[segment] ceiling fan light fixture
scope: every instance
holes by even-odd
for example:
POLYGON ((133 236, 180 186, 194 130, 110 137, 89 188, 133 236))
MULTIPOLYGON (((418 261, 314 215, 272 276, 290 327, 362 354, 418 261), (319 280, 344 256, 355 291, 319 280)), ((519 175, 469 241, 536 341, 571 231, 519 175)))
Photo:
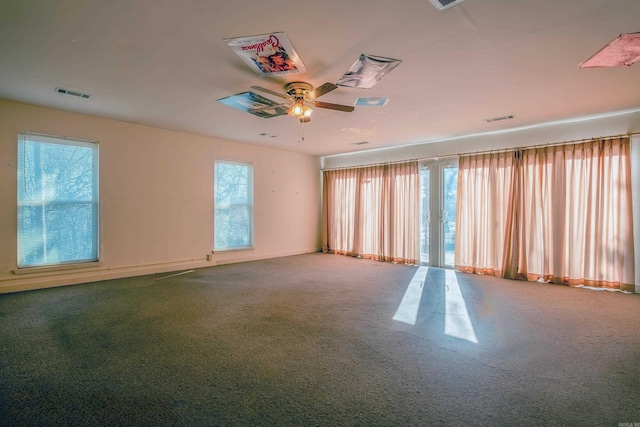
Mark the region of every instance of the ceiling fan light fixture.
POLYGON ((290 115, 300 118, 309 118, 312 113, 312 109, 304 103, 304 99, 296 99, 294 103, 288 111, 290 115))
POLYGON ((292 114, 296 116, 299 116, 303 114, 303 105, 300 104, 302 103, 297 102, 292 106, 291 110, 292 114))

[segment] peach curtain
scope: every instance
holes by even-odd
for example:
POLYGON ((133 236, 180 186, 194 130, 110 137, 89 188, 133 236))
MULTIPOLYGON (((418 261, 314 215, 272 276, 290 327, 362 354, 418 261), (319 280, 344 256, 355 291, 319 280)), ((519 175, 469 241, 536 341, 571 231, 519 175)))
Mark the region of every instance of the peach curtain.
POLYGON ((486 273, 509 278, 619 289, 634 291, 634 263, 629 142, 629 138, 611 138, 576 144, 523 149, 512 152, 487 155, 501 159, 485 167, 494 170, 483 175, 479 172, 477 162, 479 155, 465 156, 460 160, 458 201, 458 221, 465 225, 459 228, 456 249, 457 268, 463 271, 486 273), (486 227, 494 227, 491 240, 482 242, 483 232, 486 227), (475 183, 476 194, 469 191, 469 176, 481 175, 475 183), (485 205, 497 202, 502 197, 502 202, 496 210, 485 205), (481 250, 488 250, 496 256, 488 259, 481 250), (485 196, 493 188, 502 194, 485 196), (499 177, 503 180, 497 184, 491 181, 499 177))
POLYGON ((384 261, 409 264, 417 264, 419 239, 419 173, 417 162, 371 166, 358 168, 323 171, 323 214, 322 219, 323 250, 327 252, 361 257, 384 261))
POLYGON ((464 272, 502 276, 502 270, 507 212, 508 198, 511 191, 511 176, 513 165, 513 157, 511 153, 490 153, 462 156, 459 161, 456 223, 455 268, 464 272))

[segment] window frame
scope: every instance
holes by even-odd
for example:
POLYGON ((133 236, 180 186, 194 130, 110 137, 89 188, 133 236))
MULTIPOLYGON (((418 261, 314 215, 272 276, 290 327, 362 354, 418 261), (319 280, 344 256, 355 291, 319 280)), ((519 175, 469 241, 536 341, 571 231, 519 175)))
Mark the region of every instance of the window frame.
POLYGON ((237 251, 254 250, 254 164, 250 162, 218 158, 214 160, 213 205, 213 232, 213 253, 237 251), (220 221, 217 215, 218 211, 228 210, 230 207, 219 207, 217 202, 218 182, 218 165, 232 165, 246 167, 248 172, 246 181, 248 202, 231 204, 230 208, 236 208, 240 206, 248 207, 247 212, 249 219, 247 226, 244 230, 248 235, 248 245, 218 245, 217 232, 217 225, 220 221))
POLYGON ((16 167, 16 250, 16 264, 17 268, 14 273, 19 273, 79 268, 96 266, 101 264, 101 215, 99 157, 99 142, 68 137, 27 132, 19 132, 17 140, 16 167), (84 204, 92 206, 91 254, 90 258, 80 258, 63 261, 43 262, 28 262, 22 253, 24 242, 21 232, 24 226, 24 218, 22 207, 39 205, 45 208, 49 206, 62 206, 66 204, 84 204), (91 200, 64 200, 48 199, 35 203, 27 198, 22 199, 19 185, 24 184, 25 160, 24 155, 27 143, 54 144, 70 147, 81 147, 91 149, 91 200))

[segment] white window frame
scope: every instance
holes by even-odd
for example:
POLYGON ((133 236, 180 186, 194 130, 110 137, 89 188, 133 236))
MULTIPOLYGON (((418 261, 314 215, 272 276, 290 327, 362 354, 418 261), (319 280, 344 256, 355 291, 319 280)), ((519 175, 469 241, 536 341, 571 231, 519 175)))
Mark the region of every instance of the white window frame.
MULTIPOLYGON (((28 198, 25 193, 22 200, 20 189, 17 189, 17 228, 16 232, 17 240, 17 268, 16 273, 45 269, 72 268, 99 265, 100 261, 100 239, 101 233, 99 185, 99 146, 97 141, 89 141, 59 136, 22 132, 18 134, 17 179, 17 186, 25 185, 25 178, 26 168, 24 155, 27 143, 55 144, 88 148, 92 149, 91 180, 91 200, 81 201, 77 200, 73 201, 49 199, 46 195, 47 191, 42 191, 42 197, 38 201, 28 198), (63 205, 71 202, 75 204, 89 204, 93 205, 92 214, 92 228, 91 256, 83 258, 61 261, 48 261, 46 255, 41 262, 27 262, 23 253, 24 247, 24 240, 20 233, 24 226, 23 207, 36 205, 43 206, 63 205)), ((55 186, 55 181, 52 187, 47 187, 50 192, 55 186)), ((47 252, 46 243, 42 251, 47 252)), ((43 242, 47 238, 43 237, 43 242)))
POLYGON ((214 160, 214 239, 213 252, 220 252, 246 250, 252 250, 254 237, 254 208, 253 193, 254 189, 253 168, 253 163, 221 159, 214 160), (223 205, 217 202, 218 198, 218 185, 221 181, 218 177, 219 169, 219 165, 232 165, 246 167, 248 172, 246 183, 243 184, 247 186, 247 203, 235 203, 230 201, 223 205), (218 235, 217 228, 221 222, 221 218, 217 213, 224 213, 242 206, 247 207, 248 222, 243 230, 248 234, 248 244, 240 245, 225 244, 215 237, 218 235))
POLYGON ((445 205, 444 170, 453 167, 458 168, 458 158, 435 159, 424 161, 420 163, 421 186, 424 172, 429 171, 429 200, 426 201, 422 199, 423 195, 421 190, 420 196, 421 228, 421 235, 427 226, 429 230, 429 237, 427 242, 421 242, 428 244, 428 259, 423 258, 423 247, 420 248, 421 264, 437 267, 453 268, 455 263, 447 262, 445 250, 445 225, 457 219, 447 217, 444 204, 445 205), (424 208, 425 202, 430 209, 428 211, 424 208))

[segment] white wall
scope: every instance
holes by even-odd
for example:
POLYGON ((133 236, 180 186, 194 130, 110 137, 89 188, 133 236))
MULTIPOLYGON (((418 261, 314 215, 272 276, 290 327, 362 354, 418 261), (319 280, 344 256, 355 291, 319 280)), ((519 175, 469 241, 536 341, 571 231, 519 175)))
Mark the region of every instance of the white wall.
POLYGON ((315 157, 232 142, 0 100, 0 293, 151 273, 171 271, 228 263, 319 251, 319 223, 320 201, 319 159, 315 157), (17 260, 16 239, 17 220, 16 205, 16 160, 17 134, 22 131, 100 141, 101 265, 83 269, 23 274, 15 274, 17 260), (213 164, 216 158, 251 162, 254 166, 254 250, 214 253, 212 262, 205 260, 213 246, 213 164))
MULTIPOLYGON (((570 122, 556 122, 501 133, 477 135, 437 142, 412 145, 391 149, 372 150, 354 154, 330 156, 322 158, 322 164, 325 169, 416 159, 447 156, 479 151, 556 143, 580 139, 640 132, 640 110, 636 110, 595 118, 587 118, 570 122)), ((631 136, 633 207, 634 223, 635 271, 636 292, 640 294, 640 135, 631 136)))
POLYGON ((640 109, 630 112, 617 114, 599 118, 585 119, 579 121, 550 123, 493 134, 489 133, 451 139, 435 142, 416 144, 397 148, 373 150, 343 155, 328 156, 323 158, 323 168, 337 168, 341 167, 435 157, 495 149, 500 149, 554 143, 580 139, 614 135, 640 131, 640 109))

